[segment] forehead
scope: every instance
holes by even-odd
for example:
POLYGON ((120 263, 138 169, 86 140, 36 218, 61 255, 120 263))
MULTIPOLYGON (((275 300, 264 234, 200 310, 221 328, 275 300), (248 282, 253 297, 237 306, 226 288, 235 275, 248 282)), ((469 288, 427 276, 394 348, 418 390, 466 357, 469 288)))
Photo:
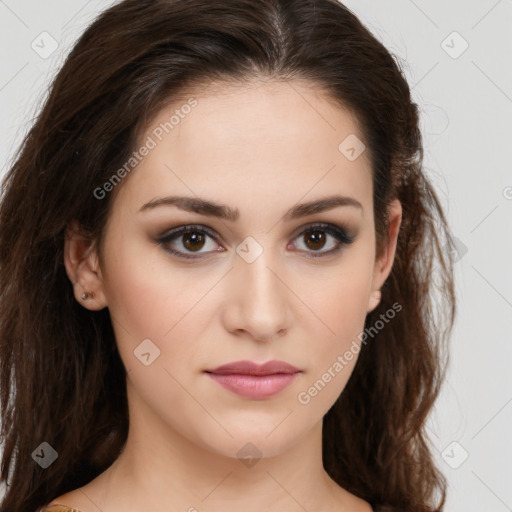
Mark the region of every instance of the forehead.
POLYGON ((243 194, 245 199, 273 196, 288 201, 298 201, 301 196, 335 192, 356 195, 361 202, 371 200, 371 175, 367 152, 352 160, 347 157, 344 141, 358 141, 362 145, 362 135, 354 115, 313 84, 302 81, 274 82, 256 81, 249 84, 240 85, 212 83, 205 87, 192 89, 162 108, 145 128, 140 138, 140 145, 151 139, 155 145, 142 160, 126 184, 132 200, 140 203, 150 196, 179 192, 204 197, 213 195, 230 203, 243 194))

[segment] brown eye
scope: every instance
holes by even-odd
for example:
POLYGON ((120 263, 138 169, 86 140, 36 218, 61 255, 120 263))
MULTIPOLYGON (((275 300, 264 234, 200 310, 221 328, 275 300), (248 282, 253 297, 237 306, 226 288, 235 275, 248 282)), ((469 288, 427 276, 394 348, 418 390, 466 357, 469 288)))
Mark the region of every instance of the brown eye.
POLYGON ((176 228, 156 239, 157 242, 163 246, 165 250, 178 257, 191 259, 204 257, 208 253, 222 252, 223 248, 216 241, 216 234, 205 227, 197 227, 190 225, 176 228))
POLYGON ((182 235, 183 239, 183 245, 187 250, 194 251, 200 250, 205 244, 206 239, 204 235, 198 232, 187 233, 182 235))
POLYGON ((327 237, 325 233, 319 230, 309 231, 304 234, 304 238, 305 244, 309 249, 314 250, 319 250, 323 248, 326 242, 327 237))
POLYGON ((318 224, 310 226, 296 237, 295 247, 301 251, 299 252, 304 252, 307 257, 319 257, 333 254, 341 250, 345 246, 352 244, 355 239, 355 235, 349 235, 345 229, 332 224, 318 224))

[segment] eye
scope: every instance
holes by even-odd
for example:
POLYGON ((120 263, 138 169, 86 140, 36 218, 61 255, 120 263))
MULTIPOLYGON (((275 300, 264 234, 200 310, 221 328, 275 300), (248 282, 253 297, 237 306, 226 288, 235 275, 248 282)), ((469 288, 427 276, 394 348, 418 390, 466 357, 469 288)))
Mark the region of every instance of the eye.
POLYGON ((326 224, 322 223, 311 225, 305 231, 304 229, 296 239, 300 242, 295 247, 306 252, 308 257, 319 257, 333 254, 339 251, 346 245, 353 244, 355 237, 348 234, 344 229, 332 224, 326 224))
MULTIPOLYGON (((217 242, 217 234, 205 226, 191 225, 176 227, 155 240, 162 245, 166 251, 179 258, 186 259, 199 259, 210 253, 226 251, 217 242)), ((355 237, 347 234, 346 230, 333 224, 320 223, 309 226, 298 235, 294 240, 298 240, 298 244, 292 244, 293 247, 313 258, 331 255, 339 251, 345 246, 353 243, 355 237)))
POLYGON ((216 237, 214 233, 204 226, 187 225, 179 227, 168 232, 157 240, 168 252, 180 258, 193 259, 201 258, 200 254, 214 252, 220 252, 224 250, 222 247, 219 251, 219 246, 215 241, 216 237), (200 256, 193 256, 194 252, 200 256))

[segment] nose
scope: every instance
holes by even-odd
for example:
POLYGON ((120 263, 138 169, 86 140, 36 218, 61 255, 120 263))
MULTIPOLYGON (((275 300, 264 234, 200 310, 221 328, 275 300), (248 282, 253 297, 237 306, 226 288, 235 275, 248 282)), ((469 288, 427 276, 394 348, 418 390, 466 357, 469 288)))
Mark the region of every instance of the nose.
POLYGON ((258 341, 271 341, 274 337, 283 335, 291 326, 292 316, 290 301, 292 293, 287 287, 284 280, 281 276, 282 272, 277 271, 263 252, 254 262, 248 263, 241 258, 236 258, 233 270, 229 273, 229 277, 222 316, 224 325, 227 330, 239 336, 246 336, 258 341))

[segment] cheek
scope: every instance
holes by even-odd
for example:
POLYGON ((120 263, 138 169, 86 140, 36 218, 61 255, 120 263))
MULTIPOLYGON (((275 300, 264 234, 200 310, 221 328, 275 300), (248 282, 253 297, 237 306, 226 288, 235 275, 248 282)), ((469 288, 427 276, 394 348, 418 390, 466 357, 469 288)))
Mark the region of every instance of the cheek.
POLYGON ((346 334, 352 335, 355 329, 362 328, 366 316, 372 281, 373 266, 370 256, 372 251, 361 248, 351 253, 346 253, 347 258, 342 258, 340 264, 323 270, 310 278, 297 278, 296 282, 301 283, 300 294, 316 316, 326 324, 324 332, 330 333, 334 339, 338 339, 346 334))
POLYGON ((356 363, 361 347, 361 337, 367 312, 373 266, 367 253, 345 260, 346 265, 340 265, 337 271, 330 272, 328 277, 318 282, 314 287, 305 281, 301 293, 310 308, 316 314, 310 316, 307 329, 312 344, 304 348, 310 355, 310 371, 307 382, 316 387, 308 394, 312 399, 318 393, 319 397, 316 401, 326 404, 335 399, 345 386, 356 363))
POLYGON ((111 244, 117 249, 111 251, 105 273, 108 278, 104 283, 105 292, 107 296, 109 310, 123 337, 128 333, 134 341, 149 338, 164 340, 171 336, 175 327, 184 325, 183 319, 194 313, 194 309, 219 277, 212 272, 203 272, 173 265, 163 250, 142 242, 131 244, 119 239, 119 245, 111 244), (116 257, 118 253, 124 257, 116 257))
MULTIPOLYGON (((119 240, 119 254, 125 254, 124 258, 111 258, 107 271, 109 279, 105 286, 115 335, 119 353, 137 395, 143 397, 143 401, 160 414, 167 414, 165 404, 172 403, 190 417, 200 417, 200 412, 183 388, 193 389, 200 371, 204 366, 204 347, 198 342, 211 327, 211 316, 215 310, 215 295, 210 292, 219 280, 219 274, 207 268, 200 270, 172 265, 163 251, 137 246, 130 247, 119 240)), ((171 415, 166 420, 171 421, 171 415)))

